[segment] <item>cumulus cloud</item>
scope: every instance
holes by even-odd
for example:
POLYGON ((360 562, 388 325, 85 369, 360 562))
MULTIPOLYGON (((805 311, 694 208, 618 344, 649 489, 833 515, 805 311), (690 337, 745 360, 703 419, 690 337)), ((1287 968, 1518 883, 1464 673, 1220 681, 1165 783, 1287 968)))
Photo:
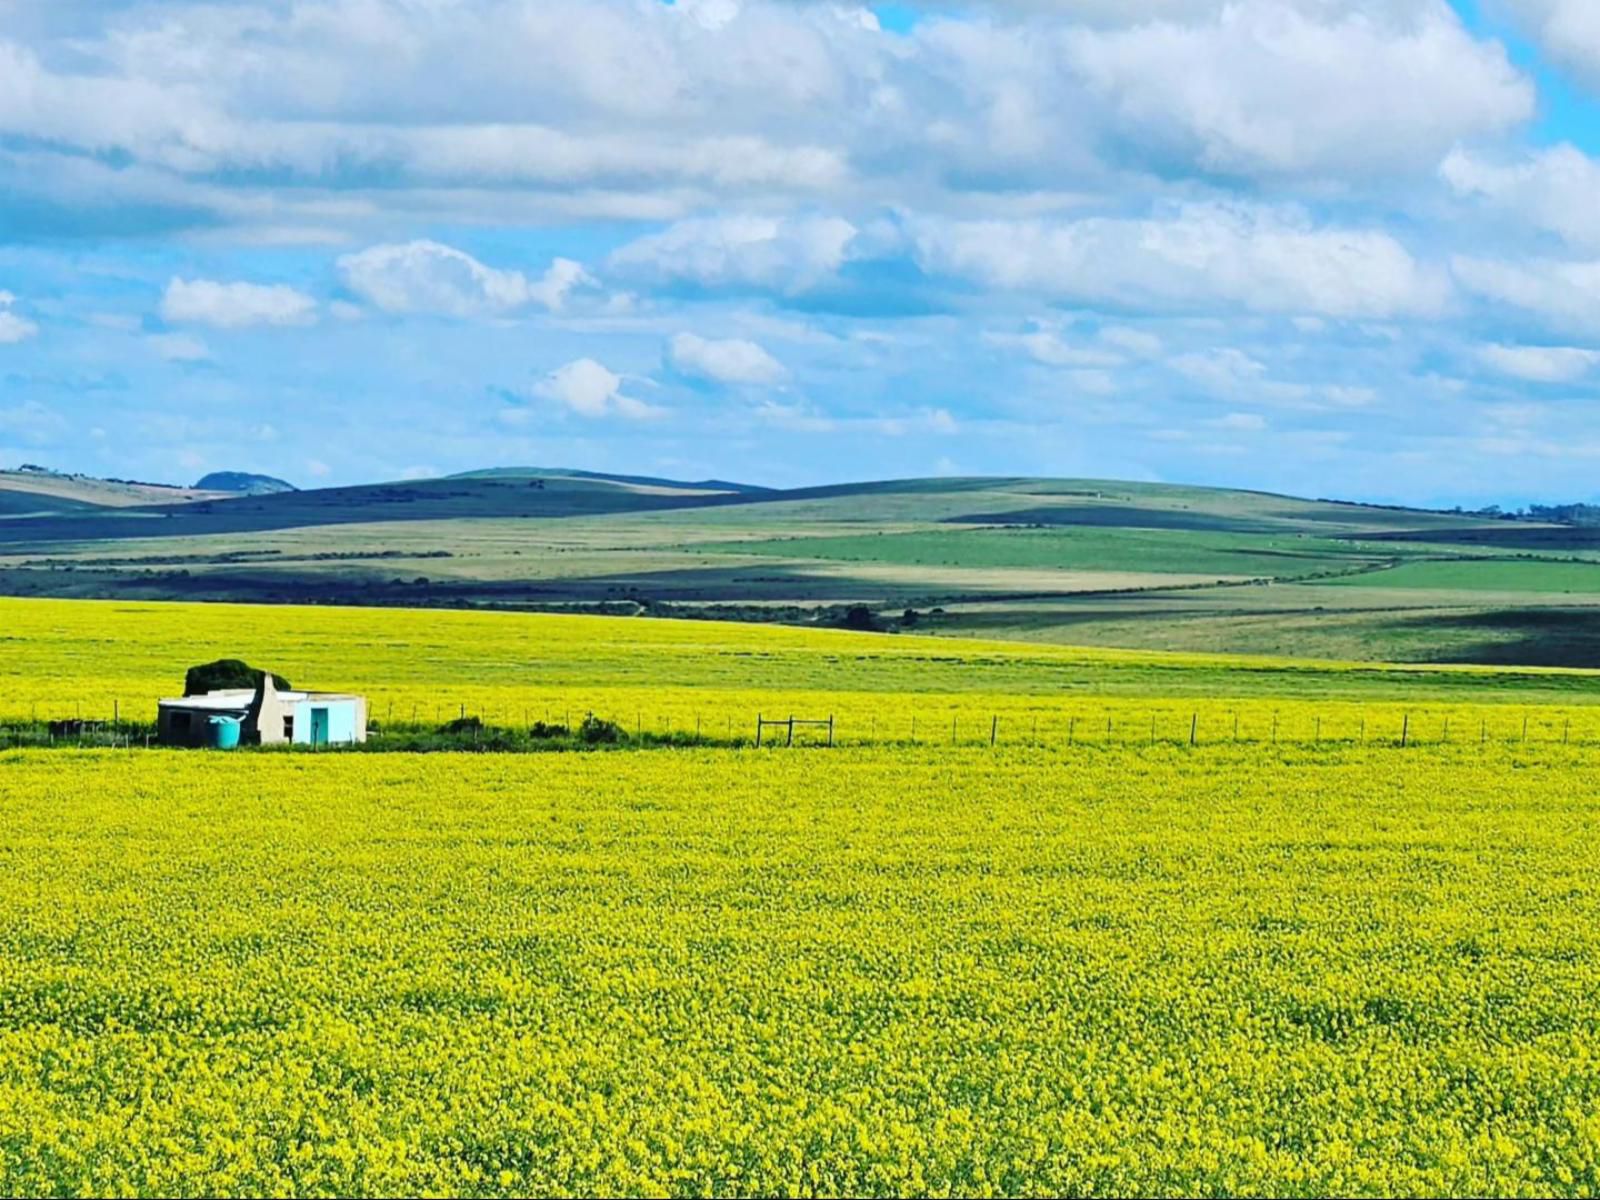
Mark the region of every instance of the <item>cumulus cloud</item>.
POLYGON ((492 268, 460 250, 427 239, 401 244, 382 244, 339 258, 338 269, 345 288, 375 307, 388 313, 429 313, 460 317, 501 315, 529 305, 537 305, 551 311, 560 311, 574 290, 595 283, 580 263, 558 257, 540 279, 534 280, 517 271, 492 268))
POLYGON ((1509 260, 1457 255, 1452 261, 1452 271, 1458 281, 1470 292, 1484 300, 1522 310, 1537 317, 1554 328, 1587 332, 1600 330, 1600 260, 1569 261, 1544 259, 1509 260))
POLYGON ((1133 145, 1190 161, 1207 170, 1245 174, 1406 171, 1436 159, 1460 139, 1502 131, 1531 118, 1535 105, 1534 87, 1511 65, 1501 46, 1476 40, 1446 5, 1358 6, 1285 4, 1280 0, 1238 0, 1201 19, 1169 17, 1114 31, 1078 30, 1065 41, 1069 62, 1108 109, 1110 126, 1133 145))
POLYGON ((659 286, 683 285, 710 290, 756 288, 795 295, 834 275, 847 259, 850 246, 859 231, 844 218, 823 216, 781 218, 756 215, 733 215, 687 220, 623 246, 610 257, 611 269, 625 278, 659 286))
POLYGON ((1237 392, 1255 384, 1266 375, 1265 364, 1236 348, 1227 347, 1203 352, 1192 352, 1175 356, 1169 363, 1171 369, 1210 391, 1221 394, 1237 392))
POLYGON ((750 386, 769 386, 780 382, 788 375, 785 367, 756 342, 745 339, 710 340, 685 331, 674 336, 668 344, 667 353, 669 366, 687 378, 722 384, 750 386))
POLYGON ((1106 368, 1120 365, 1125 361, 1121 354, 1103 347, 1070 342, 1059 333, 1048 329, 1036 329, 1021 333, 990 332, 983 336, 988 344, 1001 348, 1019 350, 1034 361, 1048 366, 1068 368, 1106 368))
POLYGON ((1512 345, 1495 345, 1481 347, 1478 353, 1480 360, 1499 373, 1529 382, 1546 383, 1570 383, 1578 381, 1600 366, 1600 351, 1569 347, 1512 345))
POLYGON ((12 293, 0 290, 0 345, 17 344, 38 335, 38 325, 26 319, 12 311, 17 299, 12 293))
POLYGON ((201 279, 191 280, 175 277, 169 282, 160 306, 161 315, 167 322, 203 324, 223 329, 236 329, 254 326, 290 326, 307 324, 315 320, 317 305, 311 296, 285 285, 263 285, 246 282, 221 282, 201 279))
POLYGON ((1507 160, 1456 149, 1441 164, 1441 175, 1458 194, 1479 199, 1520 222, 1540 230, 1555 233, 1576 248, 1600 251, 1600 163, 1567 143, 1507 160))
POLYGON ((1129 360, 1149 358, 1161 352, 1164 344, 1158 336, 1126 326, 1104 326, 1090 335, 1068 337, 1062 329, 1047 322, 1036 322, 1020 333, 988 332, 983 335, 988 345, 1020 351, 1036 362, 1049 366, 1083 370, 1112 368, 1126 364, 1129 360))
POLYGON ((1029 292, 1054 299, 1150 310, 1204 310, 1220 306, 1252 312, 1374 318, 1435 315, 1448 299, 1448 281, 1415 259, 1397 239, 1383 230, 1318 227, 1296 211, 1242 206, 1194 205, 1150 218, 1086 218, 1075 222, 917 219, 908 226, 916 260, 925 271, 997 290, 1029 292))
POLYGON ((1503 4, 1520 17, 1524 24, 1555 58, 1581 72, 1592 84, 1600 85, 1600 9, 1590 0, 1502 0, 1503 4))
POLYGON ((662 414, 662 410, 624 394, 622 378, 592 358, 583 358, 569 363, 552 372, 534 387, 534 395, 558 404, 580 416, 592 419, 617 416, 632 420, 648 419, 662 414))

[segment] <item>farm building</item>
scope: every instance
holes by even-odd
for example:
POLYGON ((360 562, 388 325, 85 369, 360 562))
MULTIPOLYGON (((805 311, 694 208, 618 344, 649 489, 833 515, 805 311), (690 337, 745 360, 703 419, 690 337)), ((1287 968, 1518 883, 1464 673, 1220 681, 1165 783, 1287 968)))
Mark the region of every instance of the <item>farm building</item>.
POLYGON ((158 738, 163 745, 227 748, 241 744, 341 745, 367 741, 367 703, 364 697, 347 694, 278 690, 270 673, 265 674, 256 688, 223 690, 159 701, 158 738))

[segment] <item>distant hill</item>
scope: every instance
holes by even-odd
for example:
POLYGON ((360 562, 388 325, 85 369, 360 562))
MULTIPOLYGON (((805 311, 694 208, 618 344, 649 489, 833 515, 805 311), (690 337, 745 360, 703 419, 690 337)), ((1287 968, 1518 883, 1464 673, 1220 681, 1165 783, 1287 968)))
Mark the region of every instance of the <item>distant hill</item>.
POLYGON ((212 498, 216 494, 167 484, 95 477, 58 471, 32 464, 25 464, 14 470, 0 470, 0 517, 39 516, 184 503, 212 498))
POLYGON ((194 485, 195 490, 251 496, 268 495, 299 491, 295 486, 281 479, 260 474, 232 471, 222 471, 207 474, 194 485))
POLYGON ((558 468, 502 467, 442 478, 294 490, 282 481, 236 471, 208 475, 195 490, 95 479, 40 469, 0 473, 0 594, 566 610, 829 625, 1114 646, 1378 660, 1600 666, 1600 527, 1310 499, 1233 489, 1086 479, 1004 477, 900 479, 782 490, 720 480, 686 481, 558 468))
POLYGON ((712 492, 748 495, 774 494, 776 489, 761 486, 714 479, 689 482, 657 477, 615 474, 573 469, 522 467, 500 467, 460 473, 446 477, 452 479, 521 479, 554 478, 577 479, 656 489, 665 489, 675 492, 712 492))

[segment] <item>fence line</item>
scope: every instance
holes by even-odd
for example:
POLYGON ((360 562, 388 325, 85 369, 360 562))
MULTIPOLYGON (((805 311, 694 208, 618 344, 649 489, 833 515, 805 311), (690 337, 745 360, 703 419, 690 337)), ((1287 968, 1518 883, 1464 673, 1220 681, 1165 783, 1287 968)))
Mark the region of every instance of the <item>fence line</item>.
MULTIPOLYGON (((1437 745, 1472 746, 1470 734, 1459 736, 1470 714, 1479 718, 1477 745, 1600 746, 1600 706, 1551 706, 1530 712, 1524 705, 1483 712, 1484 705, 1424 705, 1420 712, 1380 703, 1381 712, 1336 704, 1327 710, 1290 701, 1289 721, 1276 708, 1269 713, 1248 701, 1237 707, 1217 703, 1197 707, 1162 701, 1147 704, 1113 704, 1103 709, 1104 725, 1096 737, 1096 705, 1024 706, 1019 713, 965 707, 950 712, 948 745, 1067 746, 1388 745, 1401 749, 1437 745)), ((685 705, 647 721, 641 708, 621 734, 642 743, 795 748, 798 745, 938 745, 940 715, 892 706, 827 717, 791 714, 776 719, 761 712, 742 717, 722 706, 690 711, 685 705)), ((30 705, 31 720, 0 721, 0 749, 68 744, 87 747, 134 748, 152 741, 153 721, 124 719, 120 699, 89 705, 72 700, 71 717, 40 720, 37 705, 30 705)), ((564 726, 554 727, 575 735, 574 707, 545 706, 546 722, 533 722, 532 706, 487 706, 482 712, 507 724, 495 725, 480 715, 483 731, 524 732, 546 723, 551 715, 564 715, 564 726)), ((375 723, 374 738, 381 739, 384 729, 399 734, 425 731, 429 727, 394 725, 392 700, 385 703, 383 725, 375 723)), ((470 703, 441 701, 432 706, 436 714, 456 713, 458 722, 477 716, 470 703)))

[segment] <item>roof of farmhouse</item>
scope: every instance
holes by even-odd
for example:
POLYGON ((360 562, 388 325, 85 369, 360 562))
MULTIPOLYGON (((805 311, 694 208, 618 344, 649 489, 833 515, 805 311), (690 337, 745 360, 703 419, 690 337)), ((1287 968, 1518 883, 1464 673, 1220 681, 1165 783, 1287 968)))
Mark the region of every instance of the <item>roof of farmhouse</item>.
MULTIPOLYGON (((254 689, 230 689, 193 696, 163 699, 158 702, 162 707, 174 707, 210 711, 231 711, 249 708, 255 697, 254 689)), ((326 701, 354 701, 361 698, 352 694, 297 691, 276 692, 277 699, 290 704, 307 700, 326 701)))

